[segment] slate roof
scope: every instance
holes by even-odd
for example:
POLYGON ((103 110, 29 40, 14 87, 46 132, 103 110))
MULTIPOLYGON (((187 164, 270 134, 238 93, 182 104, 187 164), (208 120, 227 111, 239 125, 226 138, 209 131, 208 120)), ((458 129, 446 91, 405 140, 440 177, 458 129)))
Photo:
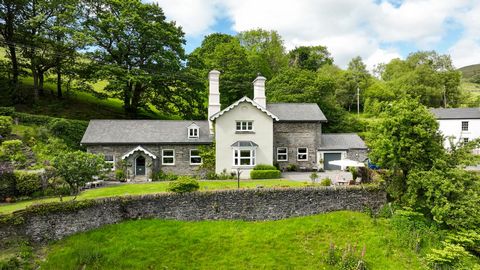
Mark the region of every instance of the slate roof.
POLYGON ((430 109, 430 111, 434 114, 437 119, 480 119, 480 108, 446 108, 448 109, 442 108, 438 108, 434 109, 430 109))
POLYGON ((316 103, 269 103, 265 106, 267 110, 275 115, 279 118, 279 121, 290 121, 319 122, 328 122, 325 116, 319 107, 316 103))
POLYGON ((209 132, 209 126, 208 121, 172 120, 91 120, 80 144, 160 144, 208 144, 212 143, 212 137, 209 132), (199 138, 188 139, 188 128, 192 123, 196 123, 199 127, 199 138))
POLYGON ((338 150, 359 149, 367 149, 367 147, 363 140, 355 133, 323 133, 321 138, 322 142, 318 149, 319 150, 338 150))

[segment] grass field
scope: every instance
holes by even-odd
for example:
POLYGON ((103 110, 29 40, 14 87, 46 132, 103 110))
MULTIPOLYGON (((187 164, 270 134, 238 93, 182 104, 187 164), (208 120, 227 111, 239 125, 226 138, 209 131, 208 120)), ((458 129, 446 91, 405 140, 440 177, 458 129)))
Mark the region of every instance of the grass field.
POLYGON ((365 245, 366 249, 365 261, 370 269, 425 269, 419 257, 412 251, 401 245, 388 220, 384 219, 373 220, 367 214, 343 211, 320 215, 265 222, 219 221, 185 222, 181 221, 157 220, 128 221, 123 223, 104 227, 90 232, 78 234, 58 242, 46 248, 46 259, 41 265, 41 269, 337 269, 325 263, 326 254, 330 244, 345 248, 347 244, 358 245, 357 254, 365 245))
MULTIPOLYGON (((82 192, 76 199, 80 200, 118 196, 149 194, 162 192, 166 192, 168 182, 149 182, 151 183, 131 184, 123 184, 101 188, 91 189, 82 192)), ((278 179, 280 180, 241 180, 240 187, 243 188, 256 188, 257 186, 270 187, 297 187, 306 186, 306 182, 301 182, 278 179)), ((42 198, 40 199, 29 200, 6 204, 7 203, 0 204, 0 214, 11 213, 15 211, 23 209, 33 204, 52 202, 59 201, 59 198, 42 198)), ((210 181, 199 181, 200 185, 200 190, 211 190, 232 189, 237 188, 237 181, 233 180, 227 180, 223 181, 219 180, 214 180, 210 181)), ((70 200, 74 197, 68 196, 70 197, 64 197, 63 200, 70 200)))

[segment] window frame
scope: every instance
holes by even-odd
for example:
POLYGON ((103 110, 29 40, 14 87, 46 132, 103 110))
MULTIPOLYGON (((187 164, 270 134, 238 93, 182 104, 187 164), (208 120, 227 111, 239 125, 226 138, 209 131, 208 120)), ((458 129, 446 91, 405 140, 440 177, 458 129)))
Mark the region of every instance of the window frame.
POLYGON ((469 121, 462 121, 461 124, 461 130, 464 131, 469 131, 469 121))
POLYGON ((232 162, 232 166, 235 167, 252 167, 256 165, 256 148, 244 147, 235 147, 234 149, 233 147, 232 157, 233 161, 232 162), (247 157, 241 157, 242 151, 249 151, 249 156, 247 157), (250 164, 242 164, 242 160, 248 160, 250 164))
POLYGON ((110 164, 112 164, 111 171, 114 171, 115 169, 115 163, 116 159, 114 154, 104 154, 104 162, 110 164), (112 158, 112 160, 111 161, 106 159, 107 156, 111 156, 112 158))
POLYGON ((308 147, 298 147, 297 150, 297 161, 308 161, 308 147), (301 155, 305 155, 307 157, 304 159, 300 159, 299 156, 301 155), (299 150, 301 149, 305 149, 305 153, 300 153, 299 150))
POLYGON ((253 122, 252 120, 237 120, 235 126, 235 131, 238 132, 252 132, 254 131, 253 122), (239 125, 240 123, 240 127, 239 125))
POLYGON ((189 154, 190 152, 189 159, 190 165, 199 165, 203 164, 203 160, 200 155, 200 151, 197 149, 190 149, 189 154), (192 163, 192 158, 200 158, 200 163, 192 163), (198 155, 193 156, 192 153, 192 151, 198 151, 198 155))
POLYGON ((464 137, 466 138, 463 138, 463 143, 468 143, 469 142, 469 138, 468 137, 464 137))
POLYGON ((175 155, 175 149, 162 149, 162 165, 171 166, 175 165, 175 160, 176 162, 175 155), (171 163, 165 163, 165 158, 172 158, 173 160, 173 162, 171 163), (170 156, 171 155, 166 156, 165 153, 167 151, 172 151, 172 155, 170 156))
POLYGON ((188 138, 190 139, 195 138, 199 138, 199 128, 197 127, 189 127, 188 130, 188 138), (193 131, 193 135, 191 134, 193 131))
POLYGON ((286 147, 277 147, 277 156, 276 154, 277 161, 288 161, 288 148, 286 147), (280 149, 284 149, 285 151, 285 153, 280 153, 279 151, 280 149), (285 159, 280 159, 279 157, 280 155, 285 156, 285 159))

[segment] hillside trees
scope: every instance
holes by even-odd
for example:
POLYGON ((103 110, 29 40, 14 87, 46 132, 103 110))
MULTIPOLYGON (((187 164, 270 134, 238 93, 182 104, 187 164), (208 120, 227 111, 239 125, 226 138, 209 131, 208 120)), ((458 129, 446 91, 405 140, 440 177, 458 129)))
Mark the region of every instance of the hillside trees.
POLYGON ((241 46, 238 39, 230 35, 218 33, 214 33, 205 37, 201 45, 190 54, 188 58, 188 67, 198 74, 201 75, 204 81, 205 97, 207 94, 207 75, 209 71, 215 69, 221 71, 220 101, 223 107, 228 105, 245 96, 252 97, 253 91, 251 82, 255 79, 256 73, 249 61, 246 49, 241 46))
MULTIPOLYGON (((134 117, 140 108, 145 108, 152 97, 158 96, 158 92, 162 92, 163 96, 174 95, 178 98, 182 98, 183 91, 177 91, 177 78, 182 68, 181 61, 185 58, 183 46, 184 42, 184 35, 180 27, 176 26, 174 22, 168 22, 161 8, 155 4, 145 4, 138 0, 119 1, 115 0, 105 0, 101 1, 90 1, 85 6, 85 19, 84 26, 86 30, 86 35, 93 41, 89 44, 93 52, 89 54, 98 77, 102 79, 108 79, 109 83, 105 89, 123 100, 126 113, 134 117)), ((177 105, 176 100, 166 100, 171 107, 177 105)))
POLYGON ((422 104, 429 107, 452 106, 458 106, 460 102, 460 82, 461 74, 453 68, 452 62, 450 56, 446 55, 440 55, 434 51, 420 51, 409 55, 406 60, 395 59, 386 65, 381 77, 394 92, 400 94, 407 94, 413 97, 419 98, 422 104))
POLYGON ((14 91, 18 88, 18 79, 20 72, 19 63, 17 54, 17 50, 18 32, 23 23, 23 18, 20 12, 24 7, 26 3, 26 0, 0 0, 0 19, 3 23, 0 23, 0 33, 3 39, 3 44, 7 49, 7 56, 10 60, 11 66, 11 81, 12 87, 14 91))
POLYGON ((288 60, 284 43, 281 36, 275 31, 268 31, 261 29, 257 29, 240 32, 237 37, 241 45, 247 50, 248 59, 252 66, 253 70, 260 73, 267 78, 272 78, 279 73, 281 69, 287 66, 288 60))
POLYGON ((326 46, 317 45, 319 46, 303 46, 297 47, 288 53, 289 61, 289 66, 315 71, 324 65, 329 64, 333 64, 333 59, 330 54, 326 46))

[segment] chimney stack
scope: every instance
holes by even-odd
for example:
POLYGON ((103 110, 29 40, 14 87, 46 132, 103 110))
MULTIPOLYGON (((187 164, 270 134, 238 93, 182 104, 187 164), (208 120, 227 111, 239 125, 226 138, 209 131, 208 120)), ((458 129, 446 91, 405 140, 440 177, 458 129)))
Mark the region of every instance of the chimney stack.
POLYGON ((253 82, 254 88, 254 98, 253 100, 258 104, 264 108, 266 108, 265 86, 265 84, 266 78, 262 76, 259 75, 253 82))
POLYGON ((214 134, 214 129, 212 121, 211 122, 210 117, 219 112, 221 106, 220 101, 219 84, 219 80, 220 72, 216 70, 211 70, 213 71, 210 71, 208 76, 209 80, 209 89, 208 110, 208 118, 209 124, 210 134, 214 134))

